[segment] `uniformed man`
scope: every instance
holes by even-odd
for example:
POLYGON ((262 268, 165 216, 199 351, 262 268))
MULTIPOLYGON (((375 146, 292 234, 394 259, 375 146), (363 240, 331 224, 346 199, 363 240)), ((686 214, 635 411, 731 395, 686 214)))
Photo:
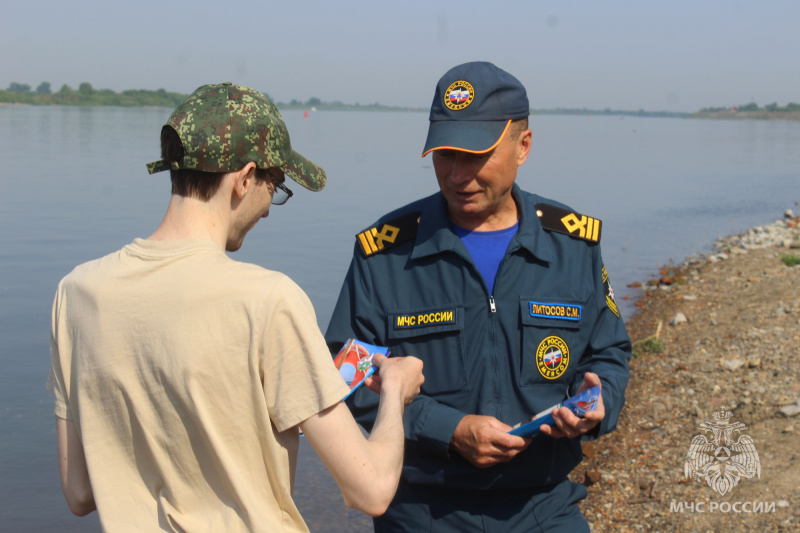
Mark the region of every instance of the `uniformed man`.
MULTIPOLYGON (((375 531, 446 532, 589 531, 576 503, 587 495, 585 488, 566 479, 581 458, 580 439, 594 439, 614 429, 624 402, 631 345, 612 293, 599 248, 601 221, 575 212, 566 206, 521 190, 515 183, 517 171, 530 154, 532 133, 528 127, 529 105, 525 89, 517 79, 490 63, 474 62, 456 66, 439 79, 430 113, 430 125, 422 157, 431 153, 440 192, 393 211, 356 236, 355 253, 325 338, 334 354, 348 337, 390 347, 393 355, 412 353, 424 360, 427 381, 404 415, 407 447, 400 488, 386 514, 375 519, 375 531), (597 408, 580 418, 564 407, 553 412, 554 424, 543 426, 540 434, 527 438, 509 435, 512 426, 595 384, 602 386, 597 408)), ((358 393, 349 404, 360 423, 370 428, 375 416, 375 399, 358 393)))

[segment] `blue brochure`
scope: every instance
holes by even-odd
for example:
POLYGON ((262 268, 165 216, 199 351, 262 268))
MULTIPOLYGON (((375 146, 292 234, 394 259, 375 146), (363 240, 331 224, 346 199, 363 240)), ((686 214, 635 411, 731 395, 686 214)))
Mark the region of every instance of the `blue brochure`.
POLYGON ((357 388, 361 386, 368 377, 372 375, 376 368, 372 363, 373 356, 378 353, 388 357, 390 352, 389 348, 369 344, 353 339, 348 339, 340 351, 334 359, 334 363, 337 369, 350 387, 350 391, 343 399, 347 399, 357 388))
POLYGON ((543 424, 554 425, 554 420, 552 414, 553 411, 561 407, 568 407, 577 417, 583 417, 586 412, 594 410, 597 404, 601 389, 600 386, 593 386, 559 403, 540 413, 532 420, 528 422, 517 426, 509 432, 509 434, 526 437, 538 434, 543 424))

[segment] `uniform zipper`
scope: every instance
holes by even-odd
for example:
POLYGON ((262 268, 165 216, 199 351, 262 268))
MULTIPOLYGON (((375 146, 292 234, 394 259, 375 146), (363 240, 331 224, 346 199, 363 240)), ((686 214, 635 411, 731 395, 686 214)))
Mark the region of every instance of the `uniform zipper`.
MULTIPOLYGON (((497 326, 492 319, 490 344, 494 347, 493 352, 495 372, 495 391, 497 410, 497 418, 501 421, 503 418, 502 402, 499 393, 501 387, 497 385, 502 381, 497 374, 497 363, 496 330, 497 326)), ((455 252, 459 255, 477 272, 483 283, 488 296, 489 309, 492 317, 498 312, 493 294, 489 294, 488 288, 479 271, 470 257, 464 255, 457 251, 455 252)), ((499 274, 508 256, 520 246, 516 245, 506 252, 501 261, 498 267, 497 274, 499 274)))

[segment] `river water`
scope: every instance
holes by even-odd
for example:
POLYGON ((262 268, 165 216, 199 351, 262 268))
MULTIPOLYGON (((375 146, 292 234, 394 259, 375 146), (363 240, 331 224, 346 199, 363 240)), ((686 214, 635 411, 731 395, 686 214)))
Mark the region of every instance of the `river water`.
MULTIPOLYGON (((168 174, 147 175, 144 164, 158 158, 160 128, 171 110, 152 109, 0 106, 0 531, 100 531, 96 515, 81 519, 71 516, 61 494, 57 469, 52 398, 44 388, 49 365, 49 317, 56 284, 76 265, 118 249, 136 237, 145 237, 158 225, 169 200, 168 174)), ((564 202, 580 212, 603 220, 603 256, 622 311, 629 318, 636 294, 625 285, 653 277, 659 266, 709 248, 715 238, 779 219, 785 209, 800 210, 800 123, 585 116, 534 116, 533 152, 516 180, 523 188, 564 202)), ((437 190, 430 158, 420 158, 427 126, 426 113, 356 112, 284 111, 294 148, 327 169, 329 187, 317 194, 293 186, 295 195, 287 205, 277 208, 250 233, 235 258, 287 273, 305 289, 314 304, 324 332, 352 252, 355 234, 383 213, 437 190)), ((294 495, 312 531, 370 531, 370 520, 344 507, 333 480, 304 441, 294 495)))

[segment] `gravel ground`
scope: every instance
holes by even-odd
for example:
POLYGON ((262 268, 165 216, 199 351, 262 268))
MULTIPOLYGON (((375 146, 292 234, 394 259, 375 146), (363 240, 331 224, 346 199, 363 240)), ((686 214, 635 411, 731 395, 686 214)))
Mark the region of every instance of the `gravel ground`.
POLYGON ((681 265, 662 268, 661 279, 644 284, 637 314, 626 323, 635 348, 626 403, 616 432, 584 447, 585 460, 570 477, 588 485, 589 496, 581 506, 594 531, 800 531, 800 313, 800 266, 787 266, 786 256, 800 256, 800 221, 788 210, 784 218, 769 226, 755 228, 743 234, 718 240, 716 253, 691 258, 681 265), (732 414, 729 424, 745 424, 732 440, 744 435, 751 437, 760 461, 760 476, 744 478, 722 495, 704 481, 687 480, 683 470, 694 436, 704 434, 699 424, 716 422, 712 415, 723 407, 732 414))

